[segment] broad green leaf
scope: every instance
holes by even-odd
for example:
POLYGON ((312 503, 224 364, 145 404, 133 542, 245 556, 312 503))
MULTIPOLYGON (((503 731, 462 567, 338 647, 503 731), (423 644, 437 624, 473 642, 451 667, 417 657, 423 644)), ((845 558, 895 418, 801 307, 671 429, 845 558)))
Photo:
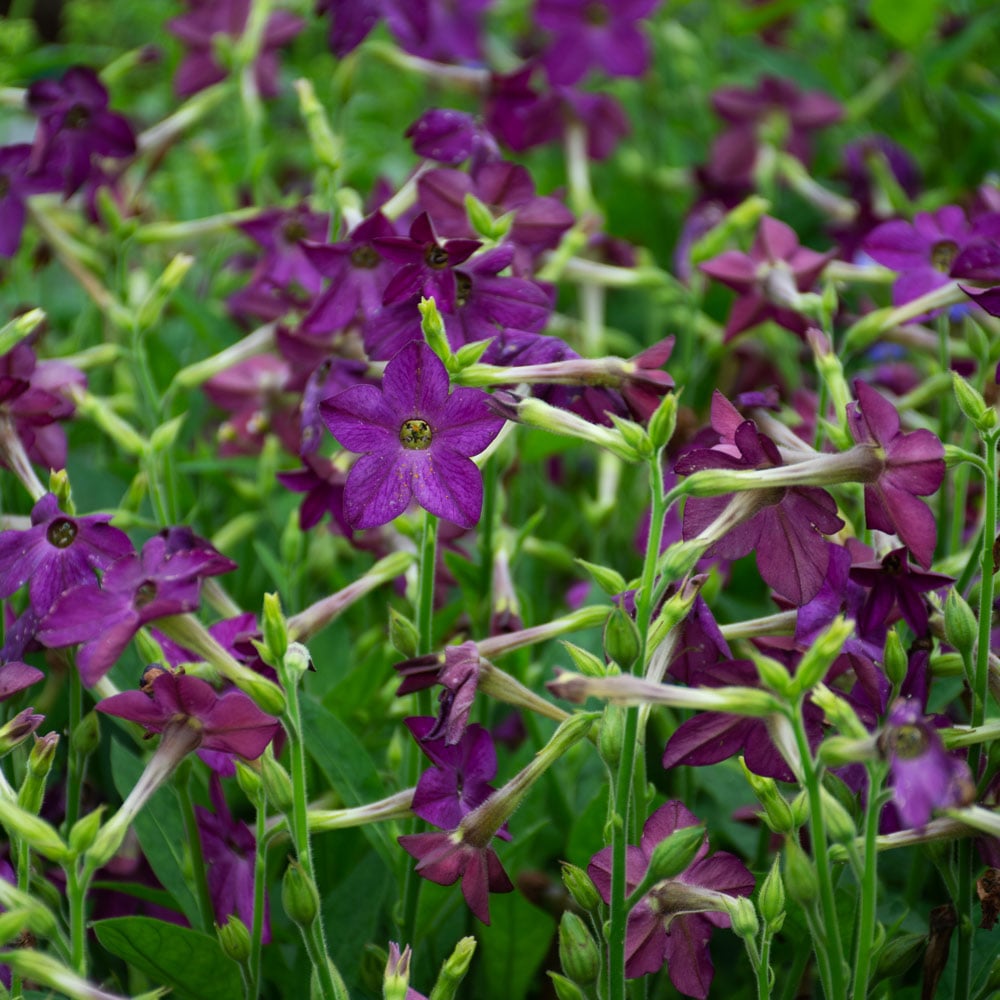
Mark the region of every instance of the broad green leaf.
POLYGON ((237 964, 226 956, 215 938, 203 933, 152 918, 133 916, 107 919, 95 922, 93 927, 102 946, 149 976, 154 985, 171 987, 171 996, 186 1000, 243 1000, 242 978, 237 964))
MULTIPOLYGON (((136 818, 134 825, 142 849, 160 883, 172 896, 192 925, 200 926, 201 918, 197 901, 185 875, 185 846, 187 838, 180 808, 173 787, 168 783, 156 792, 136 818)), ((118 740, 113 740, 111 750, 112 775, 118 792, 125 798, 138 781, 143 769, 143 763, 118 740)))
POLYGON ((556 931, 556 924, 552 917, 532 905, 519 893, 491 895, 489 900, 491 923, 488 933, 480 938, 481 960, 474 960, 474 965, 478 966, 478 987, 473 994, 485 1000, 507 1000, 511 998, 528 996, 528 985, 535 981, 538 968, 548 951, 556 931))
POLYGON ((941 0, 909 0, 903 4, 895 0, 873 0, 871 7, 872 19, 885 35, 894 41, 907 48, 915 47, 931 33, 936 22, 941 0))

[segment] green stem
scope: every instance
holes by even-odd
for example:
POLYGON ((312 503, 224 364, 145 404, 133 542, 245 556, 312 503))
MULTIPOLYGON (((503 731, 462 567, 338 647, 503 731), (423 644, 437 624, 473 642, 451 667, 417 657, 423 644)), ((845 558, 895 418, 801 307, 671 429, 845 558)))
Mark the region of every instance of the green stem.
POLYGON ((251 930, 251 953, 249 963, 249 977, 248 992, 249 1000, 257 1000, 259 992, 265 898, 267 817, 266 810, 266 800, 260 795, 256 807, 256 850, 254 870, 254 899, 253 922, 251 930))
POLYGON ((75 861, 65 867, 67 881, 66 889, 69 911, 70 944, 71 950, 70 961, 73 969, 83 976, 87 976, 87 953, 85 907, 86 892, 90 879, 81 873, 75 861))
POLYGON ((215 920, 214 910, 207 880, 207 872, 190 787, 191 767, 187 760, 180 765, 177 783, 178 793, 188 846, 190 852, 192 869, 202 928, 207 933, 211 933, 215 920))
POLYGON ((823 928, 818 928, 817 949, 828 964, 829 980, 827 986, 828 1000, 838 1000, 846 995, 844 952, 838 923, 834 892, 827 852, 828 845, 823 814, 819 774, 811 753, 802 715, 802 706, 800 702, 790 714, 798 751, 802 762, 809 805, 809 824, 812 850, 819 886, 823 928))
POLYGON ((868 802, 865 817, 863 872, 861 882, 861 905, 858 929, 856 960, 852 996, 857 1000, 864 1000, 868 995, 868 986, 873 955, 872 950, 876 937, 877 869, 878 854, 876 841, 882 802, 881 789, 885 768, 879 764, 869 764, 867 768, 869 780, 868 802))
POLYGON ((765 929, 762 936, 760 952, 756 967, 757 979, 757 992, 758 1000, 769 1000, 771 993, 770 970, 770 955, 772 940, 772 935, 765 929))
MULTIPOLYGON (((938 494, 937 522, 940 527, 938 545, 942 556, 948 555, 951 550, 951 534, 946 528, 950 521, 948 507, 949 501, 954 502, 953 490, 941 489, 938 494)), ((953 393, 943 392, 939 398, 939 423, 938 436, 942 442, 947 443, 950 439, 953 428, 952 405, 953 393)), ((941 372, 950 372, 949 321, 945 312, 938 320, 937 326, 938 334, 938 360, 941 372)))
POLYGON ((83 692, 81 679, 73 662, 68 670, 69 684, 68 696, 70 749, 67 758, 67 779, 65 829, 67 834, 79 818, 85 762, 85 758, 73 748, 73 737, 79 730, 83 713, 83 692))

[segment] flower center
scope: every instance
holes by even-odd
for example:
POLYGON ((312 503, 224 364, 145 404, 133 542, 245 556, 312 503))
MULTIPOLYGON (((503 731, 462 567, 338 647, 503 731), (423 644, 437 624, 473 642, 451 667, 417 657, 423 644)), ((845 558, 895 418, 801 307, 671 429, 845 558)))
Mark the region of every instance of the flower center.
POLYGON ((404 421, 400 429, 399 436, 400 443, 408 450, 425 450, 430 447, 432 440, 432 431, 430 426, 426 421, 416 418, 412 418, 404 421))
POLYGON ((144 580, 136 590, 133 603, 136 609, 140 609, 150 604, 157 597, 157 588, 155 582, 148 580, 144 580))
POLYGON ((594 26, 603 26, 609 22, 609 13, 607 8, 603 3, 591 2, 586 5, 584 9, 584 19, 587 24, 594 26))
POLYGON ((0 199, 6 197, 12 186, 8 174, 0 173, 0 199))
POLYGON ((351 264, 356 268, 363 269, 374 269, 379 263, 381 259, 375 249, 369 245, 363 244, 355 248, 350 255, 351 264))
POLYGON ((931 264, 937 270, 943 273, 949 273, 953 262, 958 252, 958 246, 954 241, 946 240, 937 243, 932 247, 931 254, 931 264))
POLYGON ((463 306, 467 303, 472 287, 472 282, 470 277, 462 272, 455 272, 456 282, 456 302, 459 307, 463 306))
POLYGON ((90 111, 85 105, 77 104, 72 106, 66 114, 64 121, 66 127, 74 129, 78 129, 85 128, 89 123, 91 116, 90 111))
POLYGON ((58 548, 63 549, 68 548, 74 540, 78 530, 76 525, 72 520, 65 518, 57 518, 49 526, 46 533, 46 537, 49 543, 58 548))
POLYGON ((448 255, 444 249, 436 244, 432 244, 427 250, 425 254, 425 262, 433 269, 443 269, 448 266, 449 260, 448 255))
POLYGON ((901 575, 902 567, 901 559, 898 555, 891 553, 883 558, 881 565, 884 572, 888 575, 893 576, 897 576, 901 575))
POLYGON ((928 740, 926 735, 919 726, 905 725, 899 727, 893 732, 891 742, 893 753, 902 760, 910 760, 918 758, 924 754, 928 747, 928 740))
POLYGON ((306 227, 300 219, 295 218, 290 220, 284 224, 282 231, 284 239, 287 243, 296 243, 306 238, 308 234, 306 227))

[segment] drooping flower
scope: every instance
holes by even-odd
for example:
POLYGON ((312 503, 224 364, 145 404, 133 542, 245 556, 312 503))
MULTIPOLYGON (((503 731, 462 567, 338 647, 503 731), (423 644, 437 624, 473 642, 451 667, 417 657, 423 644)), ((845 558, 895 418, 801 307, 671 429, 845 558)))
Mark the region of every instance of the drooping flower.
POLYGON ((463 387, 450 392, 447 368, 425 342, 412 341, 386 365, 381 389, 368 385, 353 386, 321 404, 321 411, 331 433, 346 449, 363 453, 350 470, 344 493, 345 516, 353 528, 370 528, 385 524, 404 512, 413 499, 430 512, 469 529, 479 521, 483 495, 481 474, 470 458, 484 450, 499 432, 504 422, 488 409, 486 393, 463 387))
MULTIPOLYGON (((677 876, 656 883, 629 912, 626 930, 626 976, 634 978, 657 972, 665 963, 673 986, 684 995, 701 998, 708 997, 714 973, 708 944, 713 929, 730 927, 726 897, 748 896, 754 888, 754 877, 740 860, 732 854, 720 851, 709 857, 707 836, 693 862, 677 876)), ((655 811, 646 821, 639 846, 626 847, 626 892, 631 893, 644 878, 657 845, 679 829, 698 825, 699 820, 678 801, 669 801, 655 811)), ((611 847, 607 846, 594 856, 586 869, 606 903, 611 897, 611 847)))
POLYGON ((35 504, 31 514, 32 526, 25 531, 0 531, 0 598, 8 597, 30 580, 29 597, 33 611, 40 617, 46 614, 59 595, 74 585, 94 582, 96 570, 105 570, 111 563, 133 552, 132 544, 124 532, 110 525, 111 515, 68 516, 61 511, 56 496, 50 493, 45 495, 35 504))
POLYGON ((141 690, 123 692, 104 699, 97 704, 97 710, 142 725, 149 733, 161 733, 181 723, 195 732, 194 747, 238 755, 248 760, 257 759, 279 732, 281 726, 278 720, 259 709, 250 697, 237 689, 230 689, 220 694, 207 682, 199 678, 165 670, 154 678, 147 693, 141 690))
POLYGON ((936 521, 930 509, 916 497, 932 494, 941 486, 945 473, 944 447, 935 434, 925 428, 904 434, 901 430, 899 415, 895 407, 861 380, 855 380, 855 389, 858 402, 847 407, 848 424, 856 443, 876 446, 883 462, 882 471, 874 482, 866 482, 864 491, 866 522, 869 528, 897 534, 924 567, 930 567, 936 541, 936 521))
POLYGON ((88 67, 74 66, 67 70, 59 80, 38 80, 28 88, 27 108, 38 117, 39 123, 34 142, 33 167, 39 167, 44 163, 54 166, 63 175, 63 196, 68 197, 84 185, 90 174, 93 155, 120 158, 131 156, 136 150, 135 138, 131 127, 123 115, 108 110, 109 94, 96 73, 88 67))

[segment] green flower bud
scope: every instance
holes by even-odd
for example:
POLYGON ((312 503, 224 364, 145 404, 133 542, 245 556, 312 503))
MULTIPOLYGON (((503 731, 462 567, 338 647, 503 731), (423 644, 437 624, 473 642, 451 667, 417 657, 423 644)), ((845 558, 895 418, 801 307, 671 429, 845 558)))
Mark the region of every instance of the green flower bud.
POLYGON ((896 687, 902 684, 906 677, 908 670, 908 658, 897 630, 894 626, 887 634, 884 652, 884 668, 887 676, 891 683, 896 687))
POLYGON ((259 708, 271 715, 280 716, 284 714, 287 704, 286 698, 281 687, 268 679, 249 670, 245 670, 228 678, 234 682, 237 687, 252 698, 259 708))
POLYGON ((72 499, 71 486, 68 474, 65 469, 50 470, 49 481, 49 492, 55 494, 60 509, 70 516, 75 515, 76 509, 72 499))
POLYGON ((952 374, 954 391, 960 408, 965 417, 971 421, 981 433, 988 432, 996 426, 997 420, 997 415, 995 410, 987 405, 981 393, 954 370, 952 374))
POLYGON ((616 569, 588 562, 579 558, 574 561, 584 569, 604 592, 610 596, 614 596, 623 592, 628 587, 625 579, 616 569))
POLYGON ((282 881, 282 903, 287 914, 298 926, 305 928, 311 925, 318 915, 320 902, 315 883, 296 860, 290 859, 282 881))
POLYGON ((264 594, 262 618, 262 629, 264 644, 270 657, 269 662, 273 665, 280 663, 285 656, 288 649, 288 632, 287 623, 283 614, 279 595, 275 593, 264 594))
POLYGON ((383 994, 384 1000, 405 1000, 409 989, 411 950, 408 944, 400 951, 396 942, 391 942, 385 968, 383 980, 383 994))
POLYGON ((796 827, 791 808, 778 788, 775 780, 752 773, 746 766, 743 757, 739 758, 744 775, 758 800, 764 809, 764 819, 770 829, 778 834, 790 834, 796 827))
MULTIPOLYGON (((261 804, 263 792, 262 778, 255 766, 235 757, 236 776, 239 786, 250 802, 257 806, 261 804)), ((273 755, 273 750, 269 745, 265 752, 269 752, 273 755)))
POLYGON ((342 159, 342 144, 332 130, 323 107, 317 98, 311 81, 304 77, 294 81, 299 101, 299 110, 305 124, 310 144, 317 162, 330 170, 336 170, 340 167, 342 159))
POLYGON ((911 933, 897 934, 887 941, 878 953, 875 969, 872 978, 872 984, 881 980, 903 975, 923 956, 927 947, 927 938, 925 934, 911 933))
POLYGON ((616 429, 620 432, 627 445, 632 448, 637 457, 644 459, 652 457, 653 453, 653 446, 647 431, 639 424, 627 419, 619 417, 612 413, 607 413, 616 429))
POLYGON ((283 813, 290 813, 293 807, 294 799, 293 785, 290 777, 286 770, 275 759, 272 747, 268 745, 263 755, 259 758, 260 768, 260 780, 268 803, 277 811, 283 813))
POLYGON ((673 436, 676 428, 678 403, 677 398, 673 393, 667 393, 661 400, 657 408, 649 419, 648 426, 649 437, 654 448, 659 450, 669 443, 673 436))
POLYGON ((296 687, 310 667, 311 661, 308 650, 305 646, 297 642, 292 642, 288 646, 278 668, 278 672, 283 684, 287 688, 296 687))
POLYGON ((609 669, 605 662, 592 653, 568 641, 560 640, 563 646, 569 654, 580 673, 590 677, 604 677, 609 675, 609 669))
POLYGON ((61 838, 55 828, 45 820, 24 809, 20 805, 8 800, 2 803, 0 810, 0 821, 10 835, 18 837, 26 842, 33 849, 48 859, 60 864, 73 858, 73 852, 61 838))
POLYGON ((785 890, 779 867, 779 860, 776 856, 761 888, 758 904, 768 932, 774 934, 781 930, 785 918, 785 890))
POLYGON ((167 303, 179 287, 194 262, 194 257, 185 253, 178 253, 168 263, 166 267, 154 283, 138 309, 136 317, 136 326, 141 330, 148 330, 157 324, 167 303))
POLYGON ((651 885, 664 880, 674 878, 689 867, 705 840, 705 829, 701 826, 689 826, 677 829, 669 836, 655 846, 651 854, 646 877, 643 881, 651 885))
POLYGON ((620 761, 623 745, 626 710, 619 706, 610 704, 605 707, 597 738, 597 748, 602 760, 612 771, 616 770, 620 761))
POLYGON ((552 971, 548 971, 547 974, 551 980, 555 994, 559 1000, 585 1000, 585 996, 581 989, 575 983, 561 975, 552 971))
POLYGON ((886 327, 887 321, 891 323, 892 308, 886 307, 868 313, 850 327, 847 332, 842 350, 849 354, 860 352, 877 340, 886 327))
POLYGON ((6 354, 17 344, 31 333, 46 320, 46 314, 41 308, 34 308, 19 315, 9 322, 0 327, 0 353, 6 354))
POLYGON ((824 766, 832 768, 875 759, 879 757, 875 740, 871 738, 860 740, 849 737, 830 736, 824 740, 819 749, 819 759, 824 766))
POLYGON ((857 835, 857 829, 853 819, 842 803, 831 793, 825 788, 821 787, 820 794, 825 825, 832 839, 836 842, 845 844, 853 840, 857 835))
POLYGON ((807 793, 803 790, 793 799, 790 804, 796 828, 803 826, 807 823, 809 816, 809 803, 807 793))
POLYGON ((468 219, 476 233, 488 239, 494 239, 494 218, 490 209, 470 192, 465 195, 464 201, 468 219))
POLYGON ((460 371, 464 371, 469 368, 478 363, 492 341, 493 340, 484 340, 469 343, 464 345, 457 350, 454 356, 456 366, 460 371))
POLYGON ((457 994, 458 989, 466 975, 477 945, 476 939, 472 937, 463 937, 457 943, 452 953, 443 963, 437 980, 431 992, 429 1000, 454 1000, 457 994))
POLYGON ((105 807, 102 805, 77 821, 70 830, 69 837, 70 848, 78 855, 85 853, 93 845, 102 823, 103 814, 105 807))
POLYGON ((818 895, 818 880, 814 864, 807 856, 794 838, 787 838, 784 847, 785 883, 788 894, 795 902, 804 907, 811 905, 818 895))
POLYGON ((597 911, 601 904, 601 898, 595 886, 585 871, 581 868, 567 862, 561 862, 561 875, 563 883, 572 898, 585 912, 592 913, 597 911))
POLYGON ((391 644, 401 655, 409 659, 416 656, 419 643, 419 633, 413 622, 394 608, 389 607, 389 636, 391 644))
POLYGON ((187 414, 182 414, 156 427, 150 437, 150 446, 152 453, 157 454, 170 450, 175 444, 187 414))
POLYGON ((559 927, 559 954, 563 972, 577 984, 585 986, 595 982, 600 970, 600 957, 596 943, 583 920, 572 911, 565 911, 562 916, 559 927))
POLYGON ((215 929, 220 945, 227 956, 241 965, 245 964, 249 961, 252 950, 251 936, 245 924, 236 915, 231 915, 223 925, 216 924, 215 929))
POLYGON ((756 911, 751 901, 745 897, 734 897, 729 905, 729 912, 732 924, 732 928, 738 937, 745 939, 755 939, 759 930, 759 922, 756 911))
POLYGON ((80 721, 73 729, 70 735, 70 746, 72 751, 84 758, 88 757, 97 750, 100 745, 100 725, 99 714, 95 711, 90 711, 84 715, 80 721))
POLYGON ((60 738, 58 732, 49 732, 40 737, 36 737, 28 757, 28 770, 30 774, 44 781, 50 772, 60 738))
POLYGON ((825 677, 833 662, 840 653, 844 644, 854 631, 853 624, 839 614, 823 633, 815 639, 802 658, 790 686, 791 694, 797 695, 811 689, 825 677))
POLYGON ((635 622, 622 608, 616 606, 609 615, 605 625, 603 641, 605 652, 624 670, 629 670, 641 653, 641 640, 635 622))
POLYGON ((447 367, 452 359, 452 352, 447 337, 442 317, 433 298, 422 298, 417 305, 421 316, 421 328, 427 343, 447 367))
POLYGON ((822 684, 818 684, 813 689, 810 696, 813 703, 821 709, 828 720, 844 735, 856 741, 865 741, 869 736, 868 731, 859 719, 852 706, 843 698, 822 684))
POLYGON ((775 659, 759 654, 754 654, 753 659, 761 679, 765 686, 780 696, 792 697, 794 682, 784 665, 775 659))
POLYGON ((945 603, 944 614, 945 633, 948 643, 956 648, 968 662, 973 657, 977 639, 978 626, 976 617, 969 605, 956 589, 952 588, 948 593, 945 603))

